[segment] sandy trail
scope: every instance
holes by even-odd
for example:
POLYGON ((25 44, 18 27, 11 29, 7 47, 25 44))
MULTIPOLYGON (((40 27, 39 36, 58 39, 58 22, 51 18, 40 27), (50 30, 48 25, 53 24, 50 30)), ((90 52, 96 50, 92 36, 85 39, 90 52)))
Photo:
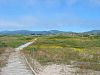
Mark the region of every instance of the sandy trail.
POLYGON ((19 52, 14 52, 12 53, 11 54, 9 57, 7 66, 6 64, 6 67, 3 68, 0 75, 33 75, 31 71, 27 69, 26 65, 23 60, 23 59, 20 54, 19 52))
POLYGON ((25 44, 20 46, 17 48, 15 48, 15 51, 11 53, 8 60, 8 65, 7 63, 6 67, 2 68, 1 71, 0 75, 33 75, 30 69, 29 71, 28 68, 27 69, 25 61, 23 57, 20 53, 20 49, 21 50, 26 47, 33 43, 34 43, 34 42, 36 39, 32 42, 29 42, 25 44))

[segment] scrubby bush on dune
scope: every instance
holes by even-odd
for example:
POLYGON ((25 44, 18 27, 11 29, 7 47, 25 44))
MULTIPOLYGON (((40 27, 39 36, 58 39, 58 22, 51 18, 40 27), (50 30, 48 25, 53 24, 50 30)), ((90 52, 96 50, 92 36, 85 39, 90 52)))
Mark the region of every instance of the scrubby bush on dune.
POLYGON ((58 36, 47 36, 41 37, 32 45, 26 48, 25 51, 29 51, 28 54, 29 52, 30 54, 30 50, 34 50, 33 55, 32 57, 38 60, 38 62, 39 60, 41 64, 46 64, 51 62, 54 63, 62 63, 71 64, 71 61, 82 62, 86 63, 88 62, 92 63, 90 65, 86 64, 83 66, 85 66, 84 68, 94 69, 96 70, 100 70, 100 66, 99 68, 100 64, 99 65, 100 61, 100 42, 99 37, 90 36, 92 37, 87 36, 89 37, 85 36, 84 37, 82 36, 83 37, 77 36, 66 36, 62 35, 64 36, 60 36, 56 35, 58 36), (97 63, 95 64, 93 65, 93 63, 97 63), (35 47, 35 51, 34 49, 35 47), (91 66, 92 64, 93 66, 91 66), (97 65, 99 66, 96 66, 97 65))

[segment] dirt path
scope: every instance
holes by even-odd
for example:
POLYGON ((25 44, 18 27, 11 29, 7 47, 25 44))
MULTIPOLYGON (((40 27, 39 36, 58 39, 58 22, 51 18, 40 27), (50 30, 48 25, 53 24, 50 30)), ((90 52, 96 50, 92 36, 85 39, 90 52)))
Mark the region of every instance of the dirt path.
POLYGON ((11 53, 8 60, 8 65, 7 63, 6 67, 2 68, 1 71, 0 75, 33 75, 31 70, 28 70, 27 66, 26 68, 26 64, 24 58, 20 53, 20 49, 21 50, 26 47, 33 43, 36 39, 32 42, 30 42, 23 45, 15 49, 15 51, 11 53))
POLYGON ((3 68, 0 75, 33 75, 31 71, 27 69, 29 68, 26 67, 26 65, 23 60, 23 59, 20 54, 19 52, 14 52, 12 53, 11 54, 9 57, 7 66, 6 64, 6 67, 3 68))

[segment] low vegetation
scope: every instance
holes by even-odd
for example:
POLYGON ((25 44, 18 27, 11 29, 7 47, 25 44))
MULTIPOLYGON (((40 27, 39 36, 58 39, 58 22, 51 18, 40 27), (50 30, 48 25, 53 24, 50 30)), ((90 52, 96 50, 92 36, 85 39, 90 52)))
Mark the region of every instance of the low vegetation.
MULTIPOLYGON (((100 36, 82 36, 78 35, 80 36, 74 35, 69 36, 67 35, 52 35, 48 36, 39 36, 37 41, 33 44, 24 49, 23 52, 30 55, 32 58, 37 59, 40 63, 44 65, 47 64, 53 63, 60 64, 70 64, 75 66, 76 67, 82 68, 85 69, 92 69, 100 71, 100 36)), ((3 35, 5 36, 0 36, 0 55, 5 52, 4 48, 10 47, 15 48, 27 42, 31 41, 35 38, 37 38, 37 36, 25 36, 21 35, 11 36, 7 36, 3 35)))
POLYGON ((32 40, 34 37, 30 36, 16 35, 14 36, 0 36, 0 47, 11 47, 15 48, 27 42, 32 40))
POLYGON ((37 41, 32 45, 26 48, 25 47, 24 53, 30 54, 32 58, 37 59, 40 63, 44 65, 47 64, 54 63, 59 64, 63 63, 64 64, 72 64, 76 66, 74 67, 77 67, 85 69, 90 69, 99 70, 100 72, 100 36, 74 36, 58 35, 54 35, 52 36, 45 36, 39 37, 37 41))

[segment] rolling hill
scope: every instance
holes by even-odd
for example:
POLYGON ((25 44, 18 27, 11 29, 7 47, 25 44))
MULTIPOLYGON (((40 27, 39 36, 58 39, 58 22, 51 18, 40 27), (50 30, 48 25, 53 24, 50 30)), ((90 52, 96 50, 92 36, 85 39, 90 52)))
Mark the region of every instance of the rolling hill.
POLYGON ((17 30, 15 31, 1 31, 0 34, 3 35, 15 35, 19 34, 24 35, 46 35, 53 34, 63 33, 65 32, 56 30, 44 31, 34 31, 22 30, 17 30))
POLYGON ((84 34, 91 34, 96 35, 100 34, 100 30, 91 30, 93 31, 84 32, 84 34))
MULTIPOLYGON (((0 35, 15 35, 19 34, 24 35, 44 35, 57 34, 63 34, 61 33, 66 34, 76 34, 76 32, 68 32, 56 30, 44 31, 35 31, 21 30, 17 30, 15 31, 2 31, 1 30, 0 35)), ((91 30, 93 31, 84 32, 79 34, 87 34, 91 35, 91 34, 95 35, 100 34, 100 30, 91 30)))

